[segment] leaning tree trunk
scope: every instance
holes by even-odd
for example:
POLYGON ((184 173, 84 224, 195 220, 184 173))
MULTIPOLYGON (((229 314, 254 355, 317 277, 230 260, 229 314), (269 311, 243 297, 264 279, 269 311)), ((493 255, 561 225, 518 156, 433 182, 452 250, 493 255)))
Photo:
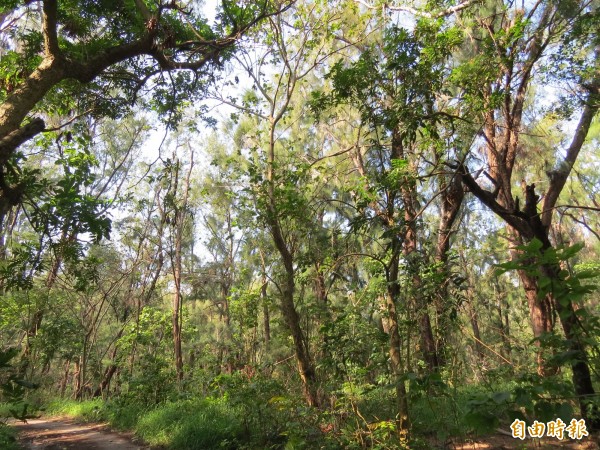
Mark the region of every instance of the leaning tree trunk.
POLYGON ((293 258, 286 245, 282 235, 280 227, 276 219, 270 218, 270 224, 271 232, 276 246, 282 258, 283 264, 285 269, 285 273, 281 288, 281 307, 285 322, 291 334, 293 341, 298 370, 302 383, 304 396, 307 402, 311 406, 319 406, 319 401, 316 374, 311 360, 308 346, 300 325, 300 318, 294 303, 295 277, 293 265, 293 258))
MULTIPOLYGON (((559 298, 555 295, 556 291, 544 292, 540 287, 540 276, 547 278, 552 286, 561 286, 563 282, 558 275, 560 267, 555 267, 543 262, 545 253, 553 250, 548 234, 549 227, 544 224, 542 217, 537 211, 538 197, 535 193, 535 185, 526 185, 525 206, 522 212, 518 207, 511 211, 501 206, 494 198, 493 194, 482 189, 463 166, 462 171, 463 181, 469 189, 478 199, 506 221, 523 241, 530 242, 536 239, 540 241, 542 245, 537 255, 528 255, 532 260, 527 263, 531 267, 538 266, 542 273, 538 275, 522 271, 536 283, 529 293, 531 300, 530 306, 532 317, 539 321, 537 331, 540 332, 550 319, 548 316, 553 308, 556 310, 572 356, 571 360, 572 378, 574 389, 579 399, 581 413, 583 418, 591 429, 600 429, 600 416, 591 413, 593 408, 588 404, 596 396, 592 383, 587 354, 580 335, 583 331, 576 315, 572 300, 567 296, 559 298)), ((554 370, 543 361, 541 362, 550 370, 554 370)))

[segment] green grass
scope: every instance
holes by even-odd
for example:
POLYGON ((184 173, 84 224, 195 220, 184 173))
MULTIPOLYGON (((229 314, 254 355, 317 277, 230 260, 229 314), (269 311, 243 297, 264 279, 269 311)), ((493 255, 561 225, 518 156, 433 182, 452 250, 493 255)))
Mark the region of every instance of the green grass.
MULTIPOLYGON (((171 450, 201 449, 318 448, 352 448, 358 435, 382 448, 395 445, 394 434, 382 425, 394 426, 395 413, 395 392, 387 387, 377 387, 354 392, 352 399, 360 414, 356 416, 348 400, 341 396, 333 414, 311 409, 278 394, 275 388, 264 393, 251 385, 236 388, 217 397, 193 398, 173 400, 149 407, 124 398, 104 402, 100 399, 78 402, 67 400, 51 402, 46 409, 50 415, 66 415, 82 421, 107 421, 114 428, 134 431, 138 437, 148 444, 171 450), (319 426, 337 423, 337 431, 321 433, 319 426)), ((451 437, 464 437, 467 433, 482 432, 487 412, 498 418, 509 408, 507 393, 491 392, 483 386, 472 386, 456 388, 438 383, 425 386, 421 389, 413 388, 411 393, 410 412, 414 436, 422 439, 428 445, 432 442, 444 442, 451 437), (476 403, 480 416, 469 417, 468 413, 474 402, 481 397, 481 405, 476 403)), ((504 392, 509 391, 515 386, 509 384, 500 386, 504 392)))
POLYGON ((2 418, 11 417, 12 415, 9 409, 13 409, 14 407, 13 405, 6 403, 0 403, 0 419, 2 418))
POLYGON ((61 415, 85 422, 108 421, 113 428, 125 430, 133 430, 142 440, 151 445, 158 445, 174 450, 194 449, 239 448, 239 442, 248 437, 244 435, 240 409, 230 406, 224 399, 207 398, 199 400, 186 400, 164 403, 150 410, 134 404, 120 404, 113 402, 104 403, 99 399, 80 402, 69 400, 52 401, 46 409, 47 415, 61 415))
POLYGON ((67 416, 83 422, 94 422, 107 420, 105 413, 105 407, 102 399, 94 399, 92 400, 81 401, 69 400, 55 400, 50 402, 45 409, 46 414, 52 416, 67 416))
POLYGON ((0 448, 4 450, 20 450, 21 448, 16 441, 16 431, 12 428, 4 423, 5 422, 0 421, 0 448))
POLYGON ((193 400, 168 403, 143 415, 136 426, 136 433, 145 441, 152 445, 163 445, 175 450, 194 449, 237 448, 240 441, 245 438, 239 410, 233 408, 221 399, 206 398, 202 400, 193 400))

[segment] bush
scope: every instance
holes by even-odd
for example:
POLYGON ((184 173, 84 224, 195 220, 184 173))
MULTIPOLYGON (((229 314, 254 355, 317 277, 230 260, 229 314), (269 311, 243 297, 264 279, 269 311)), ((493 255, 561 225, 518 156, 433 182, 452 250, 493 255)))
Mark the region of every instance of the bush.
POLYGON ((234 408, 222 399, 207 398, 202 400, 190 400, 167 403, 145 414, 140 418, 136 427, 136 433, 146 442, 152 445, 163 445, 175 450, 193 449, 238 448, 239 441, 244 439, 244 435, 240 411, 234 408))
POLYGON ((16 434, 15 430, 4 423, 0 421, 0 448, 7 450, 19 450, 20 448, 16 441, 16 434))
POLYGON ((104 414, 104 406, 101 399, 96 399, 81 401, 59 399, 49 403, 46 408, 46 413, 50 415, 68 416, 84 422, 94 422, 108 420, 104 414))

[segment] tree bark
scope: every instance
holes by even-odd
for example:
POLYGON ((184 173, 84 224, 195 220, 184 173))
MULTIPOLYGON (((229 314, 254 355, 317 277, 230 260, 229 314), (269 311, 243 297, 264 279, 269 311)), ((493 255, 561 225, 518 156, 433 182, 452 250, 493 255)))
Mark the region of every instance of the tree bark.
POLYGON ((459 213, 464 197, 464 191, 460 176, 454 173, 449 176, 444 174, 439 176, 442 201, 440 222, 438 228, 438 236, 435 254, 435 260, 439 265, 438 272, 441 282, 436 293, 434 302, 436 311, 437 329, 435 346, 439 367, 444 366, 446 361, 445 350, 447 336, 448 316, 449 286, 450 282, 448 262, 448 256, 451 246, 451 236, 454 232, 453 228, 459 213))
MULTIPOLYGON (((172 327, 175 361, 176 374, 178 382, 182 381, 184 376, 182 346, 181 337, 182 329, 182 291, 181 287, 182 269, 182 250, 185 224, 186 222, 191 173, 193 168, 194 162, 192 152, 189 171, 188 171, 183 188, 183 196, 180 202, 174 206, 173 230, 174 238, 174 256, 171 261, 174 287, 172 306, 172 327)), ((175 168, 174 181, 171 193, 175 197, 177 193, 180 167, 180 162, 176 159, 175 168)))
MULTIPOLYGON (((430 374, 439 369, 439 362, 428 307, 427 299, 422 290, 422 279, 420 274, 421 266, 418 254, 417 213, 416 187, 415 180, 405 176, 399 188, 403 203, 404 224, 401 232, 402 252, 406 261, 407 269, 411 280, 410 295, 414 302, 414 309, 417 315, 417 320, 420 333, 420 341, 421 353, 430 374)), ((402 159, 406 158, 400 130, 397 128, 393 130, 391 155, 393 159, 402 159)), ((412 162, 408 163, 412 168, 412 162)))
POLYGON ((387 331, 389 338, 389 348, 390 362, 396 391, 397 427, 400 442, 404 444, 408 442, 410 430, 410 421, 407 395, 404 377, 404 366, 402 358, 402 341, 400 333, 399 320, 397 306, 400 296, 400 288, 398 283, 399 263, 399 248, 402 244, 395 238, 392 244, 392 258, 389 265, 386 269, 386 279, 388 287, 388 291, 385 297, 385 302, 387 325, 387 331))

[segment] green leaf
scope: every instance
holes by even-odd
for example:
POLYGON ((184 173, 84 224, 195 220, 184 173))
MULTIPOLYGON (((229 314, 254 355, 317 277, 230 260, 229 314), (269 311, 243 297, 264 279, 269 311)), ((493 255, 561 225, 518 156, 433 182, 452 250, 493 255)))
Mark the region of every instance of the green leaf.
POLYGON ((505 403, 510 399, 511 395, 509 392, 503 391, 499 391, 501 392, 495 392, 491 397, 493 401, 497 404, 501 404, 505 403))

